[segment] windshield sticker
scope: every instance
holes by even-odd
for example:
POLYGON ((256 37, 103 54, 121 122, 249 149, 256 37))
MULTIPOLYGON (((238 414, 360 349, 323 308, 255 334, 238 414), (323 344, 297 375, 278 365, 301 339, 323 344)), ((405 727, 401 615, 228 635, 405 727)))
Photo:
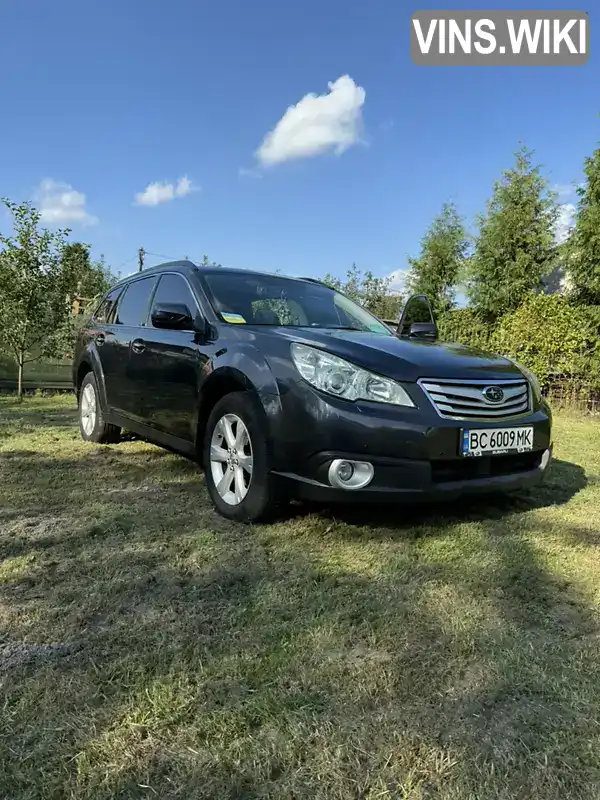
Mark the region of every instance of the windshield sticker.
POLYGON ((242 315, 233 313, 222 313, 222 317, 226 322, 240 324, 246 323, 245 319, 242 315))

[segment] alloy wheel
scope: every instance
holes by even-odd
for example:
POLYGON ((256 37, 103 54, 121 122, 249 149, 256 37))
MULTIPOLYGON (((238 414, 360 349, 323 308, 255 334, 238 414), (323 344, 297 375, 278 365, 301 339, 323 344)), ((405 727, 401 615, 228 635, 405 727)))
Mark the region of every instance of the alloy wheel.
POLYGON ((95 428, 97 415, 97 407, 96 394, 94 388, 91 384, 87 384, 83 390, 81 399, 80 412, 81 423, 84 431, 87 436, 91 435, 95 428))
POLYGON ((212 476, 217 492, 223 501, 230 505, 239 505, 247 495, 251 483, 253 470, 253 455, 252 446, 248 429, 240 417, 234 414, 225 414, 216 424, 211 438, 210 455, 210 465, 212 476))

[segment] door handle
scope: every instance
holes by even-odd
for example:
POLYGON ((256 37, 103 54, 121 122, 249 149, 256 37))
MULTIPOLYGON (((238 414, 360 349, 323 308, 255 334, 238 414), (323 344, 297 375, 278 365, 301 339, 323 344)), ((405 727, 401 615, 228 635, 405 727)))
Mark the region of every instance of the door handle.
POLYGON ((136 353, 141 353, 145 350, 146 346, 145 342, 141 339, 137 339, 132 342, 132 350, 136 353))
POLYGON ((95 338, 96 343, 98 346, 102 346, 105 342, 106 338, 104 333, 98 333, 95 338))

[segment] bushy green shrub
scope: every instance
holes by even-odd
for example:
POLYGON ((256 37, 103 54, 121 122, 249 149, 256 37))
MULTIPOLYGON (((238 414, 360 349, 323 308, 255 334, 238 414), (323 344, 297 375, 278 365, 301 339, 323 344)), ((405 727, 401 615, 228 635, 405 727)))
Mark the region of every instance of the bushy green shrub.
POLYGON ((594 388, 600 385, 600 365, 598 361, 598 324, 596 317, 600 320, 597 310, 573 305, 561 295, 530 294, 518 309, 500 319, 490 341, 493 351, 514 358, 532 370, 538 377, 543 387, 547 387, 555 381, 566 381, 575 386, 579 384, 594 388))
POLYGON ((475 310, 469 308, 452 310, 440 315, 437 321, 440 340, 448 342, 457 342, 484 350, 490 350, 490 340, 493 330, 475 310))
POLYGON ((531 293, 517 310, 500 318, 493 326, 473 309, 459 309, 450 311, 440 316, 438 324, 441 341, 463 343, 485 351, 494 352, 516 359, 535 373, 546 390, 554 384, 568 385, 572 390, 600 390, 600 306, 576 306, 562 296, 531 293))

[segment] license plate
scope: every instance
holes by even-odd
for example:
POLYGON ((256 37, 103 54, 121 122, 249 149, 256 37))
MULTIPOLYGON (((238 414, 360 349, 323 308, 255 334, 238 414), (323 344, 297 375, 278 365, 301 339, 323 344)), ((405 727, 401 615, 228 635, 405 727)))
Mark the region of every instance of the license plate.
POLYGON ((462 447, 461 452, 463 456, 475 456, 503 454, 514 452, 519 453, 533 450, 533 426, 497 429, 475 429, 462 431, 462 447))

